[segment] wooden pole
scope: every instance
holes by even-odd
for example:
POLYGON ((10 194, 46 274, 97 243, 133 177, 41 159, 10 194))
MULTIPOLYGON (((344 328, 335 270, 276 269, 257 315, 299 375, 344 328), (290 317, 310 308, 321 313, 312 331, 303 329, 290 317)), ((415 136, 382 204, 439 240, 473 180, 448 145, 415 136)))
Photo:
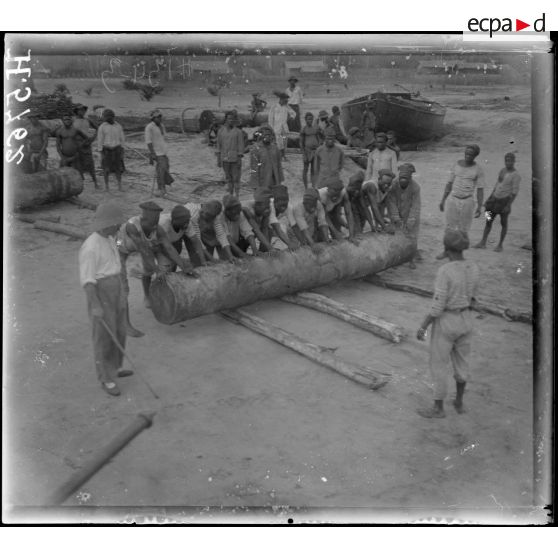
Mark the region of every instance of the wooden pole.
POLYGON ((78 197, 75 198, 71 197, 72 198, 67 198, 65 201, 81 208, 84 208, 96 211, 98 204, 94 202, 88 201, 78 197))
POLYGON ((32 217, 24 214, 19 213, 14 215, 20 221, 33 224, 38 220, 42 221, 46 221, 56 223, 60 223, 61 216, 48 216, 48 215, 32 217))
MULTIPOLYGON (((519 311, 476 300, 472 305, 472 309, 480 313, 486 313, 498 316, 510 321, 516 321, 531 324, 533 320, 532 313, 519 311)), ((434 291, 410 285, 385 281, 373 275, 362 278, 366 281, 378 286, 398 291, 406 292, 429 298, 433 298, 434 291)))
POLYGON ((74 474, 47 499, 47 506, 57 506, 62 504, 105 465, 141 432, 152 425, 155 412, 139 413, 132 423, 112 440, 109 444, 104 447, 89 461, 83 465, 81 469, 74 474))
POLYGON ((390 375, 372 370, 368 367, 353 364, 340 359, 324 348, 309 342, 268 322, 250 314, 243 310, 228 310, 220 313, 226 318, 285 346, 319 364, 371 389, 375 390, 385 385, 388 381, 390 375))
POLYGON ((88 237, 88 233, 82 230, 72 226, 68 225, 59 224, 46 221, 36 220, 33 224, 34 228, 64 235, 77 239, 84 240, 88 237))
POLYGON ((412 257, 416 249, 416 242, 402 233, 391 235, 369 233, 362 236, 358 246, 345 240, 325 245, 320 254, 314 254, 309 247, 302 247, 292 252, 282 251, 272 258, 255 257, 243 260, 237 264, 222 263, 215 266, 196 268, 200 278, 193 278, 180 273, 169 273, 160 279, 152 282, 150 293, 153 312, 157 320, 168 325, 201 315, 242 306, 261 300, 274 298, 330 284, 341 279, 359 278, 403 263, 412 257))
POLYGON ((281 300, 294 304, 310 308, 333 316, 367 331, 398 344, 404 337, 404 331, 401 327, 365 313, 322 295, 310 292, 302 292, 297 294, 283 296, 281 300))

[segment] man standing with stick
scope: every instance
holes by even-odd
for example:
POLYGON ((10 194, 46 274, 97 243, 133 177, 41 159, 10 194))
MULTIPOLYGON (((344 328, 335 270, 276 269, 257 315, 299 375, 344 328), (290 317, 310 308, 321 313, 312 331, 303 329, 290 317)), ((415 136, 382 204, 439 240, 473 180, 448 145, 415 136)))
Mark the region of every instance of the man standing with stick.
POLYGON ((169 172, 170 167, 167 152, 167 147, 165 139, 166 130, 162 122, 163 117, 161 111, 155 109, 150 114, 151 122, 146 125, 145 132, 145 139, 149 152, 149 159, 150 165, 156 164, 155 174, 160 195, 166 195, 166 187, 171 185, 174 181, 169 172))
POLYGON ((119 227, 125 220, 123 213, 116 204, 109 202, 98 206, 94 221, 94 231, 84 242, 79 253, 79 263, 80 281, 86 293, 89 314, 92 325, 94 355, 97 375, 103 389, 109 394, 115 396, 121 395, 115 378, 132 375, 132 371, 122 369, 123 354, 118 345, 124 348, 126 339, 126 299, 121 281, 121 263, 115 237, 119 227))

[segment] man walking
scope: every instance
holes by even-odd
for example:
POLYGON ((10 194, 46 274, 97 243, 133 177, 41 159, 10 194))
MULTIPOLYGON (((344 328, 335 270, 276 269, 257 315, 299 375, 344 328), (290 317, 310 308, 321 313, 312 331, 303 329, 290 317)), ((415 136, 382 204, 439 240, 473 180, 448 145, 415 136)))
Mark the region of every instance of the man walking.
POLYGON ((103 389, 109 394, 115 396, 121 395, 115 378, 132 375, 132 371, 122 369, 123 355, 112 336, 117 339, 122 348, 126 344, 126 300, 121 280, 121 262, 115 240, 115 236, 119 227, 125 220, 124 214, 116 204, 109 202, 98 206, 94 220, 94 231, 84 242, 79 252, 79 262, 80 282, 86 293, 88 310, 92 326, 94 356, 97 375, 103 389))
POLYGON ((157 109, 150 113, 151 122, 146 125, 145 132, 145 139, 149 152, 149 159, 150 165, 156 164, 155 172, 159 192, 163 197, 166 193, 166 187, 171 185, 174 181, 169 172, 170 167, 169 163, 167 146, 165 139, 166 131, 162 122, 163 118, 161 111, 157 109))
POLYGON ((426 418, 445 418, 444 401, 447 394, 447 371, 451 363, 456 384, 456 395, 453 405, 458 414, 464 413, 463 398, 469 375, 469 362, 474 322, 471 310, 479 285, 479 268, 474 262, 466 261, 463 256, 463 251, 469 247, 469 241, 466 233, 455 229, 447 229, 444 238, 444 246, 450 261, 440 267, 437 273, 432 308, 417 332, 417 338, 422 341, 426 339, 427 329, 432 323, 430 350, 430 369, 434 386, 434 404, 432 408, 419 409, 417 413, 426 418))

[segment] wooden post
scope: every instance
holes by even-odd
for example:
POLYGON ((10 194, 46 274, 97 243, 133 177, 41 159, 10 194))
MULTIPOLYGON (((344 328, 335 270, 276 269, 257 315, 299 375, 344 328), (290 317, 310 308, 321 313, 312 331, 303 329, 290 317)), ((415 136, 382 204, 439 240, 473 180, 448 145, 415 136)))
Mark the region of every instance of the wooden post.
POLYGON ((404 331, 401 327, 365 313, 322 295, 310 292, 302 292, 297 294, 283 296, 281 300, 294 304, 310 308, 333 316, 367 331, 396 343, 400 342, 404 336, 404 331))
POLYGON ((243 310, 231 310, 220 313, 227 319, 244 326, 289 348, 313 361, 373 390, 377 389, 385 385, 388 381, 390 374, 378 372, 368 367, 357 365, 343 360, 333 355, 329 350, 311 343, 264 320, 250 314, 243 310))
POLYGON ((45 221, 37 220, 33 223, 33 227, 37 229, 49 231, 68 236, 75 239, 84 240, 88 237, 89 233, 77 228, 70 225, 66 225, 45 221))
MULTIPOLYGON (((472 309, 480 313, 487 313, 501 317, 509 321, 517 321, 530 324, 533 322, 532 312, 522 312, 486 302, 476 300, 472 305, 472 309)), ((373 275, 362 278, 366 281, 372 284, 397 291, 407 292, 429 298, 433 298, 434 291, 411 285, 397 283, 385 281, 373 275)))
POLYGON ((338 280, 362 277, 409 261, 416 249, 416 242, 402 233, 391 235, 368 233, 361 238, 358 246, 345 240, 326 245, 320 254, 314 254, 310 248, 302 247, 292 252, 282 251, 275 257, 254 257, 246 259, 237 264, 222 263, 215 266, 197 268, 200 277, 196 279, 180 273, 168 273, 159 280, 152 282, 150 293, 153 313, 160 322, 170 324, 221 310, 235 308, 261 300, 278 297, 330 284, 338 280))
POLYGON ((91 460, 84 464, 82 468, 73 475, 47 499, 47 506, 59 506, 84 484, 105 465, 122 449, 132 440, 145 429, 152 425, 155 413, 150 413, 140 413, 130 425, 119 434, 106 446, 100 450, 91 460))

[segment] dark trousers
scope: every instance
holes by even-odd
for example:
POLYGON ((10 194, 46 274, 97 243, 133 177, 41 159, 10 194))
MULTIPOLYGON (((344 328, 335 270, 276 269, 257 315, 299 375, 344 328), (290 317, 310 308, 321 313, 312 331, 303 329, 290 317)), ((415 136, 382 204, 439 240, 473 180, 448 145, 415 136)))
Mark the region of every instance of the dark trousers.
MULTIPOLYGON (((126 320, 125 297, 119 274, 97 280, 96 291, 104 312, 103 320, 124 349, 126 341, 126 320)), ((117 370, 122 366, 123 355, 99 319, 92 317, 90 304, 88 304, 88 311, 92 324, 92 332, 93 346, 96 370, 99 381, 104 382, 111 382, 115 381, 117 370)))
POLYGON ((296 115, 293 119, 289 119, 288 122, 289 131, 296 132, 301 132, 300 112, 300 108, 298 104, 294 105, 295 104, 289 104, 289 107, 295 111, 296 115))

